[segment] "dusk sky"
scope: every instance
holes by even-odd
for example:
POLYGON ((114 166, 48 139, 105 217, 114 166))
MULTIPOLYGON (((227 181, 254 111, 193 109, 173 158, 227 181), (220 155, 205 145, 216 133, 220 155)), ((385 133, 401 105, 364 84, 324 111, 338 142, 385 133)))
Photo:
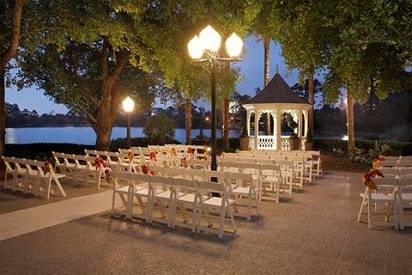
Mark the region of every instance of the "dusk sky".
MULTIPOLYGON (((242 94, 254 95, 256 87, 263 87, 263 48, 262 41, 260 41, 255 37, 251 36, 245 39, 244 52, 243 60, 237 64, 240 67, 243 78, 237 85, 237 90, 242 94)), ((57 113, 66 113, 67 109, 64 105, 56 104, 46 96, 44 96, 41 90, 36 89, 36 87, 28 88, 18 91, 16 87, 11 87, 6 90, 6 102, 19 104, 20 109, 36 110, 39 113, 49 113, 54 110, 57 113)), ((270 75, 272 78, 276 70, 276 64, 279 64, 279 72, 289 85, 293 85, 297 82, 298 76, 298 70, 288 71, 283 58, 281 55, 281 50, 279 46, 273 42, 271 43, 270 62, 270 75)))

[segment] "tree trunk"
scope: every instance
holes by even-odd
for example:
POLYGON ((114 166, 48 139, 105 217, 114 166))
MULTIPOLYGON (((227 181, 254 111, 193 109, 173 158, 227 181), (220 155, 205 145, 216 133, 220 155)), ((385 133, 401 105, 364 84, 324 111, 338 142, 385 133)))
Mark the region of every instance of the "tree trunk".
POLYGON ((308 103, 312 104, 311 108, 308 111, 308 127, 307 142, 312 142, 314 133, 314 110, 313 106, 314 102, 314 74, 313 72, 309 74, 308 79, 308 103))
POLYGON ((225 97, 222 103, 222 119, 223 123, 222 124, 223 144, 224 149, 226 150, 230 148, 229 135, 229 124, 230 120, 229 115, 229 99, 226 97, 225 97))
MULTIPOLYGON (((103 98, 100 105, 98 108, 98 113, 94 129, 96 133, 96 150, 110 150, 110 139, 114 122, 115 121, 119 105, 120 98, 119 91, 119 85, 118 81, 120 78, 121 73, 128 60, 128 55, 120 53, 118 54, 117 63, 112 72, 109 74, 108 65, 108 53, 107 46, 104 46, 101 57, 101 64, 103 73, 102 76, 103 80, 102 91, 103 98)), ((104 39, 104 45, 106 44, 104 39)))
POLYGON ((186 140, 186 144, 191 146, 192 142, 192 102, 190 97, 189 97, 185 99, 185 122, 186 140))
POLYGON ((5 151, 5 118, 6 114, 5 109, 5 72, 4 68, 1 68, 0 71, 0 122, 0 155, 4 155, 5 151))
POLYGON ((0 79, 1 83, 0 92, 0 155, 4 155, 5 149, 5 77, 6 67, 9 61, 16 56, 16 55, 20 40, 21 26, 21 22, 23 9, 26 3, 26 0, 15 0, 14 3, 12 19, 11 26, 11 34, 8 47, 6 48, 4 52, 0 53, 0 79))
MULTIPOLYGON (((263 39, 264 53, 264 86, 265 88, 268 84, 270 80, 270 71, 269 73, 270 65, 270 39, 266 38, 263 39)), ((267 113, 266 116, 266 135, 270 135, 271 133, 271 117, 269 113, 267 113)))
POLYGON ((96 149, 98 150, 102 150, 106 151, 110 149, 110 140, 112 129, 113 119, 112 121, 113 113, 111 112, 110 101, 108 100, 104 100, 99 110, 99 113, 95 128, 96 136, 96 149))
POLYGON ((348 145, 348 153, 353 153, 355 148, 355 139, 354 110, 354 105, 355 101, 354 97, 348 88, 347 93, 347 110, 346 108, 347 114, 347 125, 348 145))

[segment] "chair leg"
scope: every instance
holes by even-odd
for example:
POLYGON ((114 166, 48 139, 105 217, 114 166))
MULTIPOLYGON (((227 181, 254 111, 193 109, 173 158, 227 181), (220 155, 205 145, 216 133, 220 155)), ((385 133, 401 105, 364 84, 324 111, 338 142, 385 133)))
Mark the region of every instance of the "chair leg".
POLYGON ((372 227, 372 206, 368 198, 366 202, 367 203, 368 215, 368 229, 371 229, 372 227))
POLYGON ((364 206, 366 202, 366 198, 365 196, 362 200, 361 206, 360 207, 357 219, 358 224, 359 223, 361 219, 361 214, 362 216, 364 206))
POLYGON ((229 216, 231 220, 232 226, 234 230, 234 232, 237 232, 237 228, 235 223, 234 216, 231 209, 230 208, 229 206, 228 208, 229 216))
POLYGON ((113 190, 112 196, 112 200, 111 215, 113 216, 114 215, 115 201, 115 190, 113 190))
POLYGON ((203 213, 203 208, 201 204, 200 206, 199 204, 197 213, 196 218, 196 231, 199 232, 200 232, 201 228, 201 217, 203 213))
POLYGON ((198 226, 197 224, 197 220, 198 214, 199 216, 198 210, 196 205, 193 206, 192 219, 192 232, 196 232, 198 226))
POLYGON ((223 207, 220 209, 220 213, 219 230, 219 238, 223 238, 224 223, 225 215, 225 210, 223 207))
POLYGON ((3 190, 7 189, 6 188, 7 179, 8 171, 6 167, 4 181, 3 186, 3 190))

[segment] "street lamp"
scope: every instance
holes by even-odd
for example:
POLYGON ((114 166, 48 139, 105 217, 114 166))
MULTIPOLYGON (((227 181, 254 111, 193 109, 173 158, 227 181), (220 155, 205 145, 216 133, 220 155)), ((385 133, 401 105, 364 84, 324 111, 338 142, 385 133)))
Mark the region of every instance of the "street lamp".
POLYGON ((131 146, 131 132, 130 134, 131 128, 131 122, 130 113, 134 110, 135 104, 133 100, 128 96, 123 100, 122 105, 123 110, 127 113, 127 145, 129 149, 131 146))
POLYGON ((225 42, 226 51, 229 57, 220 56, 218 52, 221 45, 221 35, 213 29, 214 28, 209 25, 190 40, 188 44, 188 51, 191 58, 198 62, 205 62, 210 65, 210 69, 211 73, 210 77, 211 85, 211 115, 210 119, 211 127, 211 170, 217 170, 217 155, 216 148, 217 150, 216 133, 216 67, 219 62, 224 62, 239 61, 238 57, 239 57, 242 51, 243 43, 242 39, 236 34, 232 33, 225 42))

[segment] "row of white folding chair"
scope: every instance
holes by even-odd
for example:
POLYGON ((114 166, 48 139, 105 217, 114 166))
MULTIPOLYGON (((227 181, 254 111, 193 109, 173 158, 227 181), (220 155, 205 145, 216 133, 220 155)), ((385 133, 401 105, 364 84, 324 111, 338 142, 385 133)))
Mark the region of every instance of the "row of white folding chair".
MULTIPOLYGON (((303 189, 304 180, 308 179, 306 180, 309 182, 310 177, 305 174, 305 166, 301 164, 302 163, 297 161, 283 160, 261 159, 254 159, 240 158, 235 161, 224 159, 220 159, 219 163, 225 163, 229 162, 235 165, 242 165, 246 167, 249 165, 268 164, 276 165, 279 164, 283 171, 283 179, 280 188, 282 191, 291 194, 293 188, 303 189)), ((236 170, 236 167, 231 168, 236 170)), ((310 175, 310 170, 308 174, 310 175)))
POLYGON ((105 161, 106 165, 114 169, 121 169, 130 170, 134 169, 133 161, 134 162, 136 163, 137 162, 132 160, 134 160, 134 155, 131 162, 129 159, 129 155, 124 153, 107 151, 91 150, 85 149, 85 153, 87 157, 88 156, 96 158, 99 156, 105 161))
POLYGON ((212 171, 204 169, 194 169, 190 168, 184 169, 180 168, 160 167, 152 167, 151 171, 157 175, 161 175, 166 177, 181 178, 190 180, 207 181, 216 181, 222 183, 227 184, 227 188, 235 200, 236 213, 238 213, 237 206, 246 206, 247 210, 246 219, 251 220, 251 211, 253 207, 259 216, 258 193, 257 181, 253 179, 252 175, 238 172, 232 172, 212 171), (246 205, 243 205, 241 201, 246 200, 246 205))
POLYGON ((384 160, 380 161, 380 166, 383 167, 412 167, 412 156, 384 156, 384 160))
POLYGON ((203 146, 188 145, 172 144, 167 144, 163 146, 153 146, 149 145, 148 147, 150 151, 153 151, 158 153, 158 157, 168 158, 172 157, 173 158, 179 158, 179 159, 183 158, 200 159, 203 155, 204 150, 205 150, 203 146), (193 153, 189 153, 189 149, 193 149, 193 153))
POLYGON ((56 152, 51 152, 55 160, 55 166, 60 172, 64 173, 67 177, 76 180, 80 180, 89 183, 90 179, 94 180, 97 186, 98 191, 101 186, 101 179, 107 176, 105 172, 108 167, 105 167, 101 165, 96 163, 96 158, 94 157, 83 155, 68 154, 56 152))
POLYGON ((221 161, 218 166, 221 171, 250 174, 257 183, 258 195, 259 200, 275 200, 278 204, 280 197, 280 193, 287 193, 289 197, 292 195, 293 181, 294 174, 293 173, 293 165, 291 162, 273 163, 247 163, 231 162, 221 161))
POLYGON ((365 206, 367 207, 368 225, 369 230, 375 226, 388 226, 398 228, 399 225, 401 229, 407 226, 412 226, 411 215, 404 210, 412 208, 412 179, 409 175, 404 177, 394 176, 390 176, 382 178, 377 178, 373 179, 377 187, 377 190, 372 190, 368 187, 365 188, 365 192, 360 194, 362 198, 361 206, 358 215, 358 221, 359 223, 365 206), (375 217, 380 215, 383 220, 377 221, 375 217))
POLYGON ((66 175, 55 173, 53 167, 47 162, 11 157, 6 157, 2 156, 2 159, 6 166, 5 175, 3 186, 4 189, 9 189, 13 191, 20 191, 24 193, 28 193, 49 199, 51 195, 62 196, 66 196, 64 189, 60 183, 59 179, 64 177, 66 175), (7 180, 9 175, 11 175, 11 180, 7 180))
POLYGON ((218 235, 223 238, 224 228, 224 223, 228 214, 229 216, 233 230, 236 231, 236 226, 232 211, 234 200, 230 198, 224 184, 205 181, 196 181, 176 178, 156 176, 151 176, 121 172, 115 172, 114 175, 118 178, 122 178, 130 183, 128 187, 114 189, 113 196, 112 210, 114 215, 118 213, 115 208, 115 201, 116 195, 120 196, 123 203, 126 208, 126 218, 139 217, 143 218, 148 222, 157 221, 166 223, 171 227, 178 225, 187 227, 185 210, 182 211, 183 223, 178 223, 176 217, 177 208, 185 209, 189 208, 192 210, 192 223, 190 227, 194 232, 206 231, 210 230, 209 221, 212 217, 208 214, 212 211, 218 212, 219 228, 218 235), (137 216, 133 211, 133 200, 136 199, 143 213, 137 216), (160 219, 155 218, 153 210, 156 203, 162 215, 160 219), (208 226, 203 226, 201 222, 202 216, 205 216, 208 222, 208 226), (221 197, 214 197, 209 194, 218 193, 221 197), (165 211, 166 207, 169 210, 165 211))
MULTIPOLYGON (((299 184, 295 184, 300 188, 303 188, 303 181, 309 183, 313 183, 314 177, 321 174, 320 163, 320 158, 316 159, 314 165, 313 162, 314 158, 311 153, 307 153, 304 151, 299 151, 299 153, 293 153, 296 151, 289 151, 288 156, 284 155, 270 155, 269 153, 265 156, 257 157, 252 154, 248 158, 246 154, 234 154, 232 153, 224 154, 218 159, 222 161, 241 162, 251 162, 264 163, 274 161, 293 161, 296 167, 295 171, 298 175, 296 177, 300 179, 299 184)), ((248 151, 239 151, 242 152, 250 152, 248 151)))

